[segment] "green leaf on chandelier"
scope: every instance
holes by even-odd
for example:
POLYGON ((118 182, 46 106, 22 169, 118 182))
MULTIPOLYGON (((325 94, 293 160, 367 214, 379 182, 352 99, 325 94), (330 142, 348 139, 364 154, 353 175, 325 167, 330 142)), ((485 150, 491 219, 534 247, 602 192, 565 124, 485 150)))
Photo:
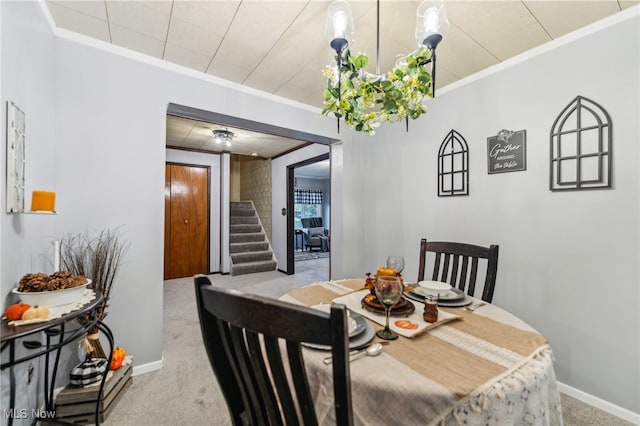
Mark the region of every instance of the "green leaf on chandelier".
POLYGON ((354 61, 354 64, 357 69, 361 69, 365 68, 368 64, 368 57, 364 55, 360 54, 354 61))
POLYGON ((395 112, 397 109, 397 104, 394 100, 390 99, 386 99, 384 103, 384 109, 388 111, 389 112, 395 112))
POLYGON ((400 100, 403 96, 401 92, 400 91, 396 89, 393 89, 389 91, 388 90, 387 94, 390 98, 396 101, 400 100))
POLYGON ((325 89, 323 95, 324 93, 324 99, 325 101, 329 101, 332 97, 333 96, 330 90, 329 89, 325 89))
POLYGON ((419 75, 418 76, 417 78, 420 83, 424 84, 428 84, 431 80, 431 76, 429 74, 425 74, 423 73, 419 75))

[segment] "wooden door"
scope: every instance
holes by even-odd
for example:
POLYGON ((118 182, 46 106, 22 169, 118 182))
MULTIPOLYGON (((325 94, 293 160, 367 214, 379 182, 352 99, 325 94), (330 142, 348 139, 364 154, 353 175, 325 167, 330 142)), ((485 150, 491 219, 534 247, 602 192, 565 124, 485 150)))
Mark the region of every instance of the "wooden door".
POLYGON ((169 279, 187 277, 201 273, 205 274, 209 272, 209 167, 204 167, 167 164, 165 172, 165 225, 164 280, 169 279))

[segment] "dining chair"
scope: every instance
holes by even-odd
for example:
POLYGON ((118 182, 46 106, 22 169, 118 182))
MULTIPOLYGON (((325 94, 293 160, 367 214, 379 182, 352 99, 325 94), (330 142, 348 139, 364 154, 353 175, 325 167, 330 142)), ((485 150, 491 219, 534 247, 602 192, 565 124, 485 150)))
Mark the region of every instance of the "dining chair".
POLYGON ((431 279, 435 281, 448 282, 451 286, 466 292, 469 296, 474 296, 476 288, 479 260, 486 264, 485 279, 481 297, 484 302, 492 303, 495 286, 497 270, 499 245, 492 245, 485 247, 471 244, 452 242, 429 242, 422 238, 420 246, 418 281, 424 280, 426 262, 428 253, 434 253, 433 260, 433 270, 431 279))
POLYGON ((317 418, 305 368, 303 342, 330 347, 333 359, 332 368, 335 413, 337 425, 353 425, 346 306, 332 303, 330 313, 299 305, 234 290, 214 287, 206 276, 197 274, 194 278, 200 326, 206 351, 211 365, 226 401, 234 425, 318 425, 317 418))

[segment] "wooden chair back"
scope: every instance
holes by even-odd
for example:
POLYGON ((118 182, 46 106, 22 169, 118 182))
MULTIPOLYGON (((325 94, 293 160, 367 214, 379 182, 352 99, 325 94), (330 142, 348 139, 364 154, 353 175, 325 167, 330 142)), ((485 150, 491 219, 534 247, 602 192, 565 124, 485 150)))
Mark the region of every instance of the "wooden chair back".
POLYGON ((213 287, 207 276, 199 275, 194 278, 197 303, 201 329, 206 350, 212 367, 227 403, 234 425, 317 425, 318 423, 304 363, 302 342, 331 346, 335 414, 338 425, 353 425, 351 393, 346 306, 332 303, 330 313, 265 297, 243 293, 236 290, 213 287))
POLYGON ((453 242, 429 242, 422 238, 420 246, 418 281, 424 280, 426 263, 428 253, 434 253, 433 271, 430 280, 446 282, 452 286, 466 292, 470 296, 475 296, 479 259, 486 259, 486 268, 485 279, 481 299, 491 304, 493 297, 496 279, 498 259, 498 245, 491 245, 487 247, 469 244, 453 242))

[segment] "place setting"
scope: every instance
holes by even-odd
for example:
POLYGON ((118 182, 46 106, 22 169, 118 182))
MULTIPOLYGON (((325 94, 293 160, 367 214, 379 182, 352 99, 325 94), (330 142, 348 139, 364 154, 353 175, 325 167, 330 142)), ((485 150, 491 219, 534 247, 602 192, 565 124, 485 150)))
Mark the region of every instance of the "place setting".
MULTIPOLYGON (((436 307, 435 315, 426 315, 429 304, 425 302, 427 296, 423 296, 421 301, 413 301, 405 298, 406 294, 401 272, 404 267, 404 259, 400 256, 389 256, 386 267, 378 267, 374 276, 368 273, 365 282, 364 289, 335 298, 333 302, 345 304, 352 314, 359 314, 385 327, 375 333, 377 337, 386 341, 394 340, 401 336, 412 338, 418 336, 431 329, 447 322, 460 318, 459 316, 443 311, 438 312, 436 307), (394 317, 393 322, 390 317, 394 317)), ((447 298, 447 294, 443 290, 442 294, 447 298)))
MULTIPOLYGON (((354 350, 363 348, 365 346, 373 340, 376 332, 374 326, 366 318, 359 314, 348 310, 347 313, 348 317, 347 317, 349 341, 349 349, 354 350)), ((315 344, 306 342, 303 345, 310 348, 329 351, 332 348, 328 345, 315 344)), ((330 312, 331 303, 322 303, 317 305, 311 306, 311 308, 319 310, 328 313, 330 312)))
POLYGON ((437 296, 438 300, 438 306, 447 307, 465 307, 472 304, 474 299, 466 294, 461 290, 457 289, 446 283, 437 281, 424 280, 414 284, 406 285, 404 295, 408 298, 415 301, 424 303, 427 298, 431 296, 437 296))

